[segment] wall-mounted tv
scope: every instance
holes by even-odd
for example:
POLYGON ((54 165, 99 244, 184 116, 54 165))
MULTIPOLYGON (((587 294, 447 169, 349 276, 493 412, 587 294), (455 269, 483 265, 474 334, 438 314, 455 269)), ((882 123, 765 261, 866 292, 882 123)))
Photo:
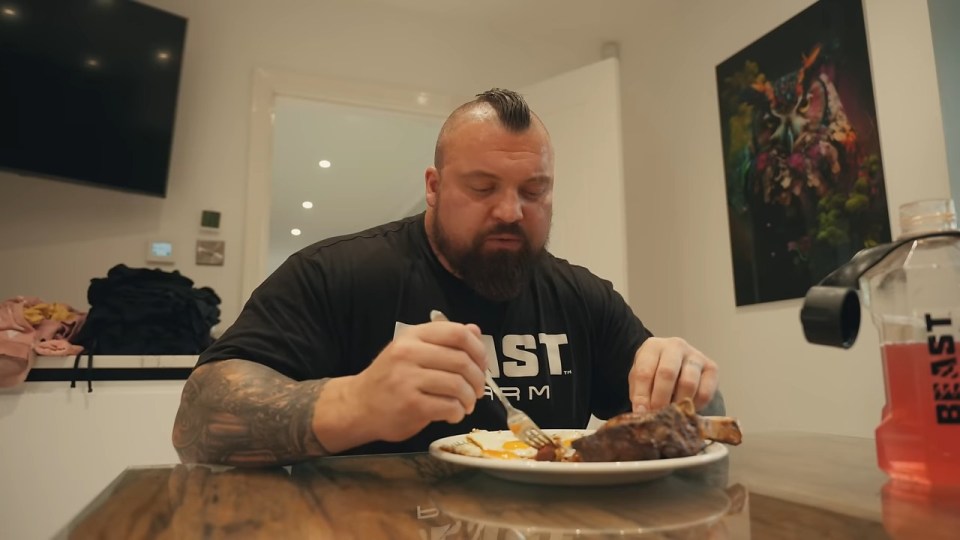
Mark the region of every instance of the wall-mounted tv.
POLYGON ((187 19, 131 0, 0 0, 0 169, 35 177, 46 177, 164 197, 166 190, 187 19))

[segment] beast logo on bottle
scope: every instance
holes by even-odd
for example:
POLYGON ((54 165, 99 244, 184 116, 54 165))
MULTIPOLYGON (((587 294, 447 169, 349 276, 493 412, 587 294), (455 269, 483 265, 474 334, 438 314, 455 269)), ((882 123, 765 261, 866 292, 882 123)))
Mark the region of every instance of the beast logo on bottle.
POLYGON ((960 424, 960 371, 958 371, 954 337, 949 333, 952 322, 949 317, 941 318, 934 318, 929 314, 925 314, 925 318, 928 335, 928 351, 931 356, 930 371, 938 424, 960 424), (948 333, 937 335, 933 332, 935 327, 943 327, 948 333))

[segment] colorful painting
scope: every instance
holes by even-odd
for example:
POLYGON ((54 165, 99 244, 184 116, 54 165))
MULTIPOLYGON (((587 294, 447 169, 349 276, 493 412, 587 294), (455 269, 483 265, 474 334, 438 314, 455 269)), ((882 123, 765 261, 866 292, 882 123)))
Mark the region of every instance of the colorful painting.
POLYGON ((732 249, 737 306, 803 297, 808 289, 863 248, 890 241, 890 229, 873 91, 861 0, 821 0, 717 66, 717 75, 730 237, 732 249))

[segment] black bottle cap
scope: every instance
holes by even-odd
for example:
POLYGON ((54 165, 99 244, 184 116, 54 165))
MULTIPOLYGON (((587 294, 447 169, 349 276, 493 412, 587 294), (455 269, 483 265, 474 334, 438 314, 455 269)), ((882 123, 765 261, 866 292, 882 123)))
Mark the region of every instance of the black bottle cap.
POLYGON ((812 343, 843 348, 849 348, 854 344, 859 330, 861 311, 858 295, 855 289, 848 287, 824 286, 813 286, 807 292, 800 316, 806 340, 812 343))

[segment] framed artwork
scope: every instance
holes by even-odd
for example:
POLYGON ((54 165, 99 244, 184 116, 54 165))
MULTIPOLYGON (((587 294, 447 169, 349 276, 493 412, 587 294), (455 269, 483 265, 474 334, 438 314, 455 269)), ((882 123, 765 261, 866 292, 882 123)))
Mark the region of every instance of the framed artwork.
POLYGON ((716 66, 729 229, 737 306, 803 297, 807 290, 861 249, 890 241, 890 228, 867 43, 861 0, 820 0, 716 66))

